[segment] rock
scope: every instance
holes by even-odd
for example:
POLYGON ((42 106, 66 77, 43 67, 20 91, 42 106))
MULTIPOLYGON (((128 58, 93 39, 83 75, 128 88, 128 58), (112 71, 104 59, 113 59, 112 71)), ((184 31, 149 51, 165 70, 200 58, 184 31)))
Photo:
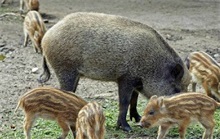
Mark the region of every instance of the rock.
POLYGON ((5 43, 1 43, 0 41, 0 47, 3 47, 7 44, 5 43))
POLYGON ((36 72, 40 69, 36 68, 32 68, 32 73, 38 73, 36 72))
POLYGON ((220 54, 214 54, 215 59, 216 58, 219 58, 220 56, 220 54))

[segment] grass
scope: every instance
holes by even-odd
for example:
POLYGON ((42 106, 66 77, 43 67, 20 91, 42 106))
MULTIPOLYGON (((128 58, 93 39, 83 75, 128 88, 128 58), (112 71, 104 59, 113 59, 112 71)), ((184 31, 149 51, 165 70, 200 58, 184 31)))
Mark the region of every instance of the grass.
MULTIPOLYGON (((119 139, 130 138, 141 139, 149 137, 156 138, 157 134, 157 127, 149 129, 143 129, 139 127, 132 121, 127 120, 133 130, 130 134, 121 130, 117 130, 116 128, 116 124, 118 113, 118 102, 115 100, 104 99, 106 100, 100 102, 103 106, 106 118, 106 133, 105 138, 108 139, 119 139)), ((46 120, 38 119, 40 120, 37 120, 33 127, 31 131, 32 135, 32 138, 37 139, 52 139, 57 137, 61 134, 61 130, 54 121, 46 120)), ((15 129, 9 126, 10 127, 3 127, 4 130, 0 131, 0 139, 23 139, 24 137, 22 125, 23 118, 23 114, 18 117, 20 118, 16 120, 17 125, 15 125, 15 129)), ((186 138, 189 139, 195 139, 202 138, 202 136, 204 129, 198 124, 191 124, 187 130, 186 138)), ((218 110, 215 113, 215 117, 216 125, 214 131, 214 139, 217 139, 220 135, 220 109, 216 109, 218 110)), ((138 110, 142 116, 142 113, 141 113, 146 105, 146 99, 140 99, 138 103, 138 110)), ((178 129, 176 128, 172 128, 168 134, 167 137, 172 138, 178 138, 178 129)), ((70 135, 70 132, 67 138, 68 139, 69 139, 73 138, 71 133, 70 135)), ((129 114, 127 117, 129 118, 129 114)))

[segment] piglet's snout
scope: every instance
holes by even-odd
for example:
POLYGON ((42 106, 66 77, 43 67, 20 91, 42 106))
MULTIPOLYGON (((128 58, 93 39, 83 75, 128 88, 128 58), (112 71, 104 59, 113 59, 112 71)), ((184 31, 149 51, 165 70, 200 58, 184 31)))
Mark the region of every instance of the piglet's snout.
POLYGON ((141 126, 139 127, 145 128, 149 128, 151 124, 147 122, 143 121, 141 121, 139 125, 141 126))

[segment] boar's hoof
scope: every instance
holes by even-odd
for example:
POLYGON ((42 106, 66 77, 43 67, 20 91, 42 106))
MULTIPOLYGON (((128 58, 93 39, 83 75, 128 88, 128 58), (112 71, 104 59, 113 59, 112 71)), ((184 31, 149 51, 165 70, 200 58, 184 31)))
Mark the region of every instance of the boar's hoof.
POLYGON ((122 129, 123 131, 130 132, 132 131, 131 127, 126 123, 125 125, 122 125, 120 121, 119 123, 118 121, 116 129, 122 129))
POLYGON ((131 122, 134 117, 135 121, 136 122, 140 122, 141 116, 137 113, 130 113, 130 118, 131 122))

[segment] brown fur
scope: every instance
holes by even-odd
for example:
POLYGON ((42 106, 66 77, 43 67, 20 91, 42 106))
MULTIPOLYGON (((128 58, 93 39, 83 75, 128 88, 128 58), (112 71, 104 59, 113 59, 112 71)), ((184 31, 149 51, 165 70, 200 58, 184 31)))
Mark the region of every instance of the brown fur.
POLYGON ((69 92, 60 90, 58 89, 47 87, 41 87, 34 89, 24 94, 20 99, 15 111, 20 107, 24 110, 25 115, 24 126, 24 130, 26 137, 26 139, 30 139, 31 138, 30 131, 32 126, 37 117, 41 118, 55 120, 62 129, 62 134, 60 138, 60 139, 64 139, 68 134, 70 128, 72 132, 74 135, 75 129, 75 125, 78 113, 82 107, 86 105, 87 103, 86 101, 79 97, 69 92))
POLYGON ((76 125, 76 139, 104 139, 105 127, 105 118, 102 107, 97 103, 95 102, 91 102, 86 105, 79 111, 77 120, 76 125))
POLYGON ((28 11, 32 10, 39 11, 39 7, 40 3, 39 5, 39 0, 20 0, 20 12, 23 13, 24 9, 24 4, 25 4, 28 11))
POLYGON ((213 97, 213 96, 217 98, 218 101, 220 101, 220 94, 219 90, 220 84, 220 67, 216 61, 210 56, 207 53, 203 52, 193 52, 188 56, 188 60, 189 70, 192 76, 192 89, 195 93, 196 89, 196 83, 201 84, 205 91, 208 96, 213 97))
POLYGON ((138 123, 141 118, 136 109, 138 96, 139 91, 147 97, 154 95, 168 95, 177 93, 187 88, 187 87, 190 82, 190 76, 188 70, 179 56, 169 44, 162 38, 160 34, 150 27, 142 23, 138 22, 119 16, 100 13, 95 13, 79 12, 70 14, 65 17, 46 32, 42 40, 42 45, 44 61, 43 62, 44 71, 39 80, 42 83, 47 81, 51 77, 47 63, 52 67, 59 81, 61 89, 75 92, 80 77, 84 76, 93 79, 105 81, 112 81, 117 82, 119 89, 119 106, 120 113, 118 117, 117 126, 129 132, 131 129, 126 120, 126 115, 130 104, 130 119, 135 119, 138 123))
POLYGON ((41 53, 42 53, 41 42, 41 41, 43 37, 46 32, 46 28, 43 20, 40 14, 36 11, 29 11, 26 16, 24 20, 23 26, 24 32, 24 47, 26 47, 28 42, 28 40, 29 36, 32 42, 36 52, 41 53))
POLYGON ((220 103, 217 102, 213 99, 201 93, 197 93, 192 92, 188 93, 185 93, 181 94, 171 97, 166 98, 162 97, 152 96, 144 111, 144 114, 140 122, 142 127, 148 128, 160 125, 157 139, 161 139, 165 138, 167 132, 168 132, 169 128, 176 124, 178 125, 179 129, 180 138, 185 139, 185 133, 188 126, 191 122, 195 120, 201 123, 205 128, 206 129, 203 135, 203 139, 212 139, 213 127, 214 129, 215 123, 213 117, 215 111, 217 107, 220 107, 220 103))

